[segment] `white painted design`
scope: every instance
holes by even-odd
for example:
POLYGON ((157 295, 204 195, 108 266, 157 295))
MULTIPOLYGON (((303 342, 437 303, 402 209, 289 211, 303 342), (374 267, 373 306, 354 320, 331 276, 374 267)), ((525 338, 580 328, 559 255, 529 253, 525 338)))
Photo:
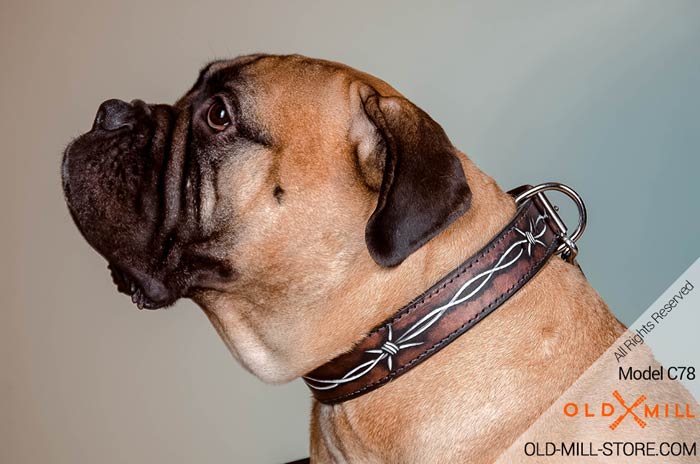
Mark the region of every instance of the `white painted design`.
POLYGON ((387 340, 378 348, 369 350, 365 353, 376 354, 375 358, 357 366, 338 379, 327 380, 308 377, 303 377, 309 387, 316 390, 329 390, 358 379, 365 375, 386 358, 389 371, 393 368, 393 357, 401 350, 423 344, 423 342, 410 342, 434 325, 449 309, 470 299, 480 291, 490 280, 493 275, 514 265, 523 256, 525 249, 530 257, 532 250, 536 245, 546 246, 540 239, 546 231, 546 214, 540 214, 534 223, 529 220, 529 230, 522 230, 514 226, 514 230, 524 238, 512 244, 501 256, 492 268, 486 270, 475 276, 461 286, 447 303, 434 309, 412 325, 395 340, 392 325, 387 323, 387 340), (541 223, 542 229, 536 230, 541 223))

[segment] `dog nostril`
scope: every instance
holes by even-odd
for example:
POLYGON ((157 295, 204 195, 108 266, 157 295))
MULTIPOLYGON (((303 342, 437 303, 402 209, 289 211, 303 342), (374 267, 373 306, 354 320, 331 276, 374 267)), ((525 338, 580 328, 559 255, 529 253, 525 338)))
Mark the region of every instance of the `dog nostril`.
POLYGON ((99 128, 109 131, 114 131, 126 127, 131 128, 135 125, 136 119, 136 113, 135 108, 132 104, 116 99, 111 99, 102 103, 99 108, 92 129, 99 128))

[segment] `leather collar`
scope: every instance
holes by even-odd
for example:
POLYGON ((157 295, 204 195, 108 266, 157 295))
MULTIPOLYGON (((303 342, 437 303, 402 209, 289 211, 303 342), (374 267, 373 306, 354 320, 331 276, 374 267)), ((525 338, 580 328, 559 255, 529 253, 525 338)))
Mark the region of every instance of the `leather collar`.
MULTIPOLYGON (((355 398, 380 387, 418 365, 473 327, 505 302, 534 276, 552 255, 568 248, 570 256, 575 256, 576 249, 554 207, 542 192, 549 189, 562 190, 560 184, 543 184, 537 187, 523 186, 508 193, 520 199, 515 217, 484 247, 418 297, 370 332, 352 349, 310 372, 304 379, 318 401, 328 404, 338 403, 355 398)), ((573 240, 579 237, 585 223, 585 208, 577 195, 572 191, 582 216, 573 240)))

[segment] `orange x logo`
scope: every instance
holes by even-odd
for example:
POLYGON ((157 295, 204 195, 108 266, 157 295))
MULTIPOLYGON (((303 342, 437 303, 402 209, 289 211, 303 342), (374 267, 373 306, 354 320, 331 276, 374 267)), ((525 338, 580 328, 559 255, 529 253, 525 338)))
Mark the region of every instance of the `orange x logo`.
POLYGON ((633 418, 641 428, 645 428, 647 424, 638 416, 636 414, 633 410, 640 405, 646 401, 646 395, 641 395, 632 405, 628 407, 625 403, 622 397, 616 389, 612 394, 625 409, 625 413, 621 415, 609 426, 611 430, 615 430, 618 426, 628 414, 632 414, 633 418))

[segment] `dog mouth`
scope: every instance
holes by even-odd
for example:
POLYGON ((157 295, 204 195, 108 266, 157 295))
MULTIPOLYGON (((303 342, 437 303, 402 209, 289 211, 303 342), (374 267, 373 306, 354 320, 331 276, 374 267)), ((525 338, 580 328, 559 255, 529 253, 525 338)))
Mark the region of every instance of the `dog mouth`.
POLYGON ((117 288, 118 291, 131 297, 131 301, 140 309, 158 309, 155 303, 147 297, 141 288, 129 274, 110 263, 107 268, 110 270, 112 279, 117 288))
POLYGON ((158 301, 148 294, 140 282, 127 271, 114 264, 111 263, 107 266, 111 273, 112 280, 117 287, 118 291, 125 294, 131 298, 132 303, 136 305, 140 310, 145 309, 154 310, 169 306, 178 298, 167 293, 162 293, 162 298, 158 301))
POLYGON ((72 217, 82 235, 97 252, 107 259, 110 272, 119 292, 126 294, 139 309, 157 309, 173 304, 184 290, 178 277, 181 252, 178 243, 187 241, 183 227, 188 221, 186 211, 180 210, 181 192, 178 186, 183 183, 184 169, 182 153, 173 153, 172 141, 179 111, 167 105, 148 105, 139 101, 128 103, 110 99, 101 105, 91 130, 71 142, 65 151, 61 170, 65 197, 72 217))

